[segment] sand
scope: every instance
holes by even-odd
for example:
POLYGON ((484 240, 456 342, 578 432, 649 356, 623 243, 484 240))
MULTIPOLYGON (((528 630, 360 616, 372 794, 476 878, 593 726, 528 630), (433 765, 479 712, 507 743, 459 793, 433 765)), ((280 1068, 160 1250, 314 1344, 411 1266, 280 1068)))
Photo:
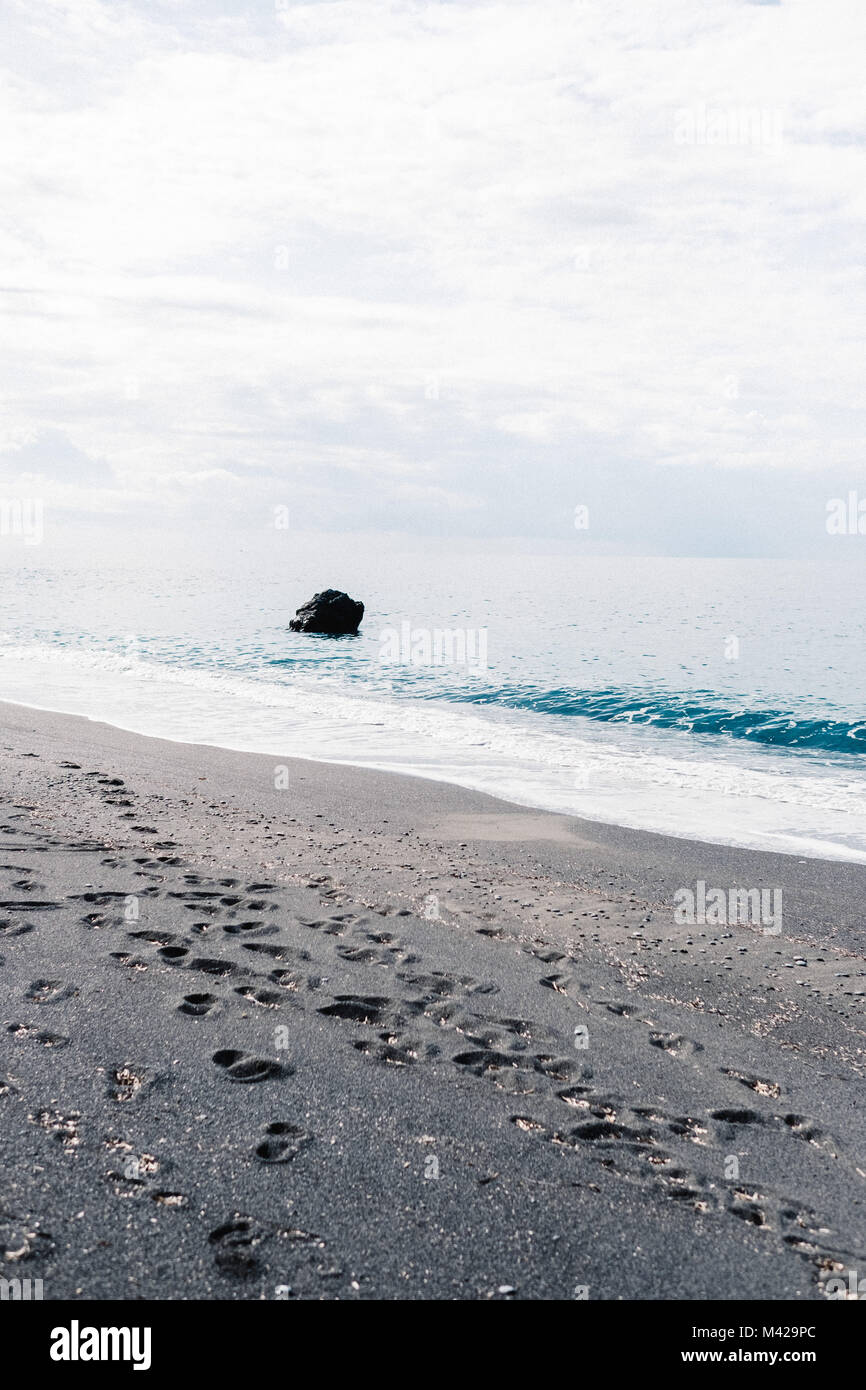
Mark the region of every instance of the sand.
POLYGON ((0 705, 0 1133, 0 1274, 43 1281, 45 1299, 824 1299, 829 1278, 866 1264, 864 868, 691 843, 538 812, 418 778, 152 740, 81 719, 0 705), (712 886, 780 888, 785 902, 781 936, 750 926, 677 925, 673 895, 701 880, 712 886))

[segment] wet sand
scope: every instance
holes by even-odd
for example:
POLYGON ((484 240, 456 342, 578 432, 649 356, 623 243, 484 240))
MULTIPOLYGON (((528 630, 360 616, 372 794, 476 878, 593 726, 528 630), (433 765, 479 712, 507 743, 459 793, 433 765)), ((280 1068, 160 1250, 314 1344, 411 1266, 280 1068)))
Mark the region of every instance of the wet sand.
POLYGON ((0 705, 0 1134, 0 1274, 43 1281, 45 1299, 496 1299, 820 1299, 831 1276, 866 1265, 864 868, 681 841, 528 810, 452 786, 378 772, 150 740, 86 720, 0 705), (709 887, 780 889, 784 905, 782 933, 674 921, 674 894, 703 880, 709 887))

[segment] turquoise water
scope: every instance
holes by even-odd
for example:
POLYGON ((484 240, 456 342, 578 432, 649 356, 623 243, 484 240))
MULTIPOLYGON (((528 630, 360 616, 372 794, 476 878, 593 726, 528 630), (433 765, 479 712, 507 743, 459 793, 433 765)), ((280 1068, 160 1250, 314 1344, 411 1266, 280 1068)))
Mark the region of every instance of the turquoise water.
POLYGON ((288 546, 269 536, 209 554, 190 546, 170 555, 139 552, 96 564, 25 552, 4 559, 0 652, 0 695, 175 738, 382 766, 476 786, 528 804, 710 839, 852 858, 866 856, 866 646, 863 639, 866 566, 849 558, 835 565, 774 560, 632 559, 502 553, 449 554, 430 547, 295 537, 288 546), (288 632, 288 619, 312 591, 342 586, 368 606, 360 635, 335 641, 288 632))

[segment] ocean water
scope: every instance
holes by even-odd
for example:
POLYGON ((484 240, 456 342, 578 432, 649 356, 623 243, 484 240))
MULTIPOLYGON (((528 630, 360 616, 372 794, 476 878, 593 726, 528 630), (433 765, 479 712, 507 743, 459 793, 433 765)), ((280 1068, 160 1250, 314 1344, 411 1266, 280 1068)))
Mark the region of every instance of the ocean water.
POLYGON ((833 564, 783 560, 637 559, 462 548, 355 537, 264 536, 164 549, 152 538, 108 555, 23 547, 3 553, 0 629, 0 698, 87 716, 138 732, 271 754, 360 764, 454 782, 530 805, 685 837, 866 862, 866 570, 860 557, 846 556, 833 564), (344 587, 368 606, 360 635, 336 640, 290 633, 288 619, 315 590, 344 587))

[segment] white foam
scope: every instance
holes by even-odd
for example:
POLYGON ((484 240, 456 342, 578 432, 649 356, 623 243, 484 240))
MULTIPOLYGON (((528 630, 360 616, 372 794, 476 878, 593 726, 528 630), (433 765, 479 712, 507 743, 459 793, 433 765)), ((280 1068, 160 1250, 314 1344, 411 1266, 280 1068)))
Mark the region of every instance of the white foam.
POLYGON ((35 707, 82 715, 139 733, 273 755, 277 759, 297 756, 412 774, 484 791, 517 803, 686 838, 866 863, 866 779, 858 760, 824 759, 644 727, 600 725, 587 720, 433 701, 361 694, 309 676, 284 681, 140 661, 104 651, 0 644, 0 697, 35 707))

